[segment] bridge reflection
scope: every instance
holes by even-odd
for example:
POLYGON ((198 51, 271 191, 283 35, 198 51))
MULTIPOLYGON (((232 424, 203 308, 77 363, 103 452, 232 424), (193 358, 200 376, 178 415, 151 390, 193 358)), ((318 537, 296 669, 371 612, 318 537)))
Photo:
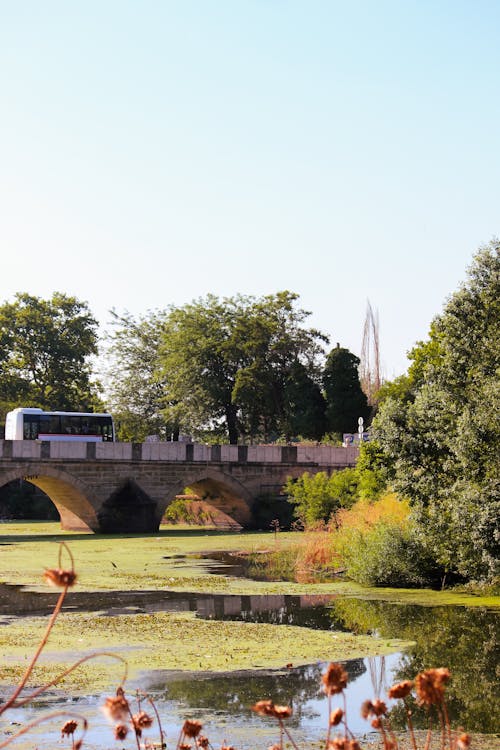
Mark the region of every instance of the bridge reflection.
MULTIPOLYGON (((341 622, 334 619, 329 604, 335 600, 335 596, 315 595, 235 595, 169 591, 123 591, 101 592, 69 592, 63 607, 64 612, 92 612, 104 616, 115 616, 123 614, 138 614, 160 612, 195 612, 198 618, 220 620, 240 620, 250 622, 263 622, 324 629, 346 630, 341 622)), ((4 622, 18 617, 50 614, 58 597, 57 593, 27 591, 21 586, 0 583, 0 615, 4 622)))

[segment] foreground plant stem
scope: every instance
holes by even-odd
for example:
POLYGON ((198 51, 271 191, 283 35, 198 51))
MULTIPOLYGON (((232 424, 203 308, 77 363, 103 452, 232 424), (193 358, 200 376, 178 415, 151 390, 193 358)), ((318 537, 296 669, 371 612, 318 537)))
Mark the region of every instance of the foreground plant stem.
POLYGON ((123 686, 128 676, 128 666, 127 662, 124 658, 117 654, 105 651, 97 651, 80 659, 49 682, 33 691, 31 694, 19 700, 16 700, 12 705, 12 707, 17 708, 22 706, 29 702, 45 691, 59 682, 72 672, 78 668, 81 664, 98 657, 105 656, 115 659, 121 662, 125 665, 125 669, 120 686, 123 686))
POLYGON ((16 739, 28 732, 34 727, 41 724, 47 720, 62 716, 66 717, 70 717, 73 719, 77 718, 82 721, 83 732, 79 742, 81 743, 88 727, 88 723, 85 717, 72 712, 56 711, 35 719, 27 724, 18 732, 12 735, 7 739, 0 743, 0 749, 6 746, 15 739, 16 739))
POLYGON ((8 708, 12 707, 25 686, 42 651, 46 644, 57 617, 61 610, 64 599, 68 590, 67 584, 60 594, 57 602, 50 619, 44 635, 36 651, 29 664, 21 681, 10 698, 0 708, 0 715, 5 712, 8 708))

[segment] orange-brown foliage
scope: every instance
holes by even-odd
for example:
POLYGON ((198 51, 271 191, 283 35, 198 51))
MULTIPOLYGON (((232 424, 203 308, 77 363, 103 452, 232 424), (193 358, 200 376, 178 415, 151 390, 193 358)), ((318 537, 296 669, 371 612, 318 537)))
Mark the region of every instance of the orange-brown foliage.
POLYGON ((355 529, 362 531, 380 522, 395 523, 402 526, 406 525, 409 513, 409 506, 407 501, 399 499, 395 493, 387 493, 378 500, 374 502, 367 500, 360 500, 349 510, 340 510, 337 515, 336 522, 339 527, 347 529, 355 529))
POLYGON ((305 531, 298 545, 297 555, 295 565, 295 577, 298 582, 304 583, 313 580, 323 571, 332 572, 343 569, 340 551, 343 532, 358 531, 362 532, 380 522, 395 523, 402 526, 406 524, 409 513, 409 507, 407 501, 401 500, 393 493, 388 493, 375 502, 360 499, 350 510, 344 509, 338 511, 334 519, 328 524, 319 524, 305 531))

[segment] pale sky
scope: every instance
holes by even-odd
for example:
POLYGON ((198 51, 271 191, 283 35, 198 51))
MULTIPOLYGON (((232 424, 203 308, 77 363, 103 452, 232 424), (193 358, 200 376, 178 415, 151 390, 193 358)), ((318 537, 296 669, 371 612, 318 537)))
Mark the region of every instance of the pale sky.
POLYGON ((139 315, 206 295, 267 294, 287 289, 300 294, 300 306, 312 312, 309 322, 359 355, 367 298, 379 313, 381 352, 387 379, 406 370, 406 352, 427 334, 430 322, 462 279, 476 249, 500 234, 500 2, 496 0, 353 0, 177 0, 0 0, 0 228, 1 248, 0 303, 11 300, 17 291, 48 298, 57 290, 85 300, 104 328, 111 308, 139 315))

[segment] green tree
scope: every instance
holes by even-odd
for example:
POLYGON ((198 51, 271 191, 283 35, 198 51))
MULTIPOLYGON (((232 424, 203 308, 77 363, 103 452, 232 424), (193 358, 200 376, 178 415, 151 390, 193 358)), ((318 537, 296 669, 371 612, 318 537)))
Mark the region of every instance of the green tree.
POLYGON ((241 438, 268 440, 289 432, 292 416, 289 411, 296 406, 284 393, 301 365, 314 383, 318 376, 318 360, 325 337, 314 329, 306 329, 303 324, 309 313, 295 307, 297 295, 285 291, 258 299, 244 296, 220 299, 212 295, 178 308, 171 308, 162 331, 160 357, 162 370, 167 380, 166 397, 169 403, 165 408, 166 419, 177 419, 182 428, 194 434, 200 434, 208 429, 235 444, 241 438))
POLYGON ((391 473, 390 469, 387 465, 385 453, 377 441, 373 440, 361 444, 358 458, 356 464, 356 471, 358 479, 358 494, 361 499, 375 500, 379 498, 382 493, 387 490, 389 481, 391 477, 391 473))
POLYGON ((319 472, 312 475, 307 471, 297 479, 289 478, 284 487, 284 491, 290 501, 295 507, 296 518, 306 526, 310 526, 320 522, 328 522, 334 513, 341 508, 348 508, 354 503, 357 497, 358 478, 355 469, 348 468, 334 473, 330 476, 325 472, 319 472))
POLYGON ((98 394, 98 384, 92 380, 91 357, 97 354, 97 322, 92 316, 86 303, 56 291, 50 300, 46 300, 24 293, 17 293, 13 301, 0 305, 0 406, 5 417, 5 412, 17 406, 34 406, 55 410, 102 410, 103 406, 98 394))
POLYGON ((498 459, 500 448, 500 244, 495 240, 477 253, 469 269, 466 281, 450 298, 442 312, 433 322, 428 340, 417 345, 410 354, 411 362, 404 394, 394 391, 383 401, 373 426, 381 446, 395 472, 395 487, 410 498, 421 535, 439 563, 451 572, 469 578, 491 578, 499 573, 500 546, 499 507, 500 468, 498 459))
POLYGON ((323 384, 326 402, 326 415, 328 430, 334 433, 351 433, 357 430, 358 418, 368 419, 370 412, 366 396, 361 389, 358 371, 359 359, 347 349, 338 345, 329 353, 323 372, 323 384))
POLYGON ((159 357, 159 347, 167 312, 152 312, 136 319, 128 312, 119 314, 111 310, 113 330, 109 337, 108 360, 108 401, 115 418, 120 439, 141 442, 149 435, 157 435, 162 441, 177 437, 178 429, 176 422, 166 420, 163 413, 167 388, 167 377, 160 374, 159 357))
POLYGON ((284 383, 283 395, 284 401, 282 430, 288 441, 291 437, 310 439, 320 441, 326 430, 326 404, 319 385, 306 367, 300 361, 296 360, 291 365, 284 383))

